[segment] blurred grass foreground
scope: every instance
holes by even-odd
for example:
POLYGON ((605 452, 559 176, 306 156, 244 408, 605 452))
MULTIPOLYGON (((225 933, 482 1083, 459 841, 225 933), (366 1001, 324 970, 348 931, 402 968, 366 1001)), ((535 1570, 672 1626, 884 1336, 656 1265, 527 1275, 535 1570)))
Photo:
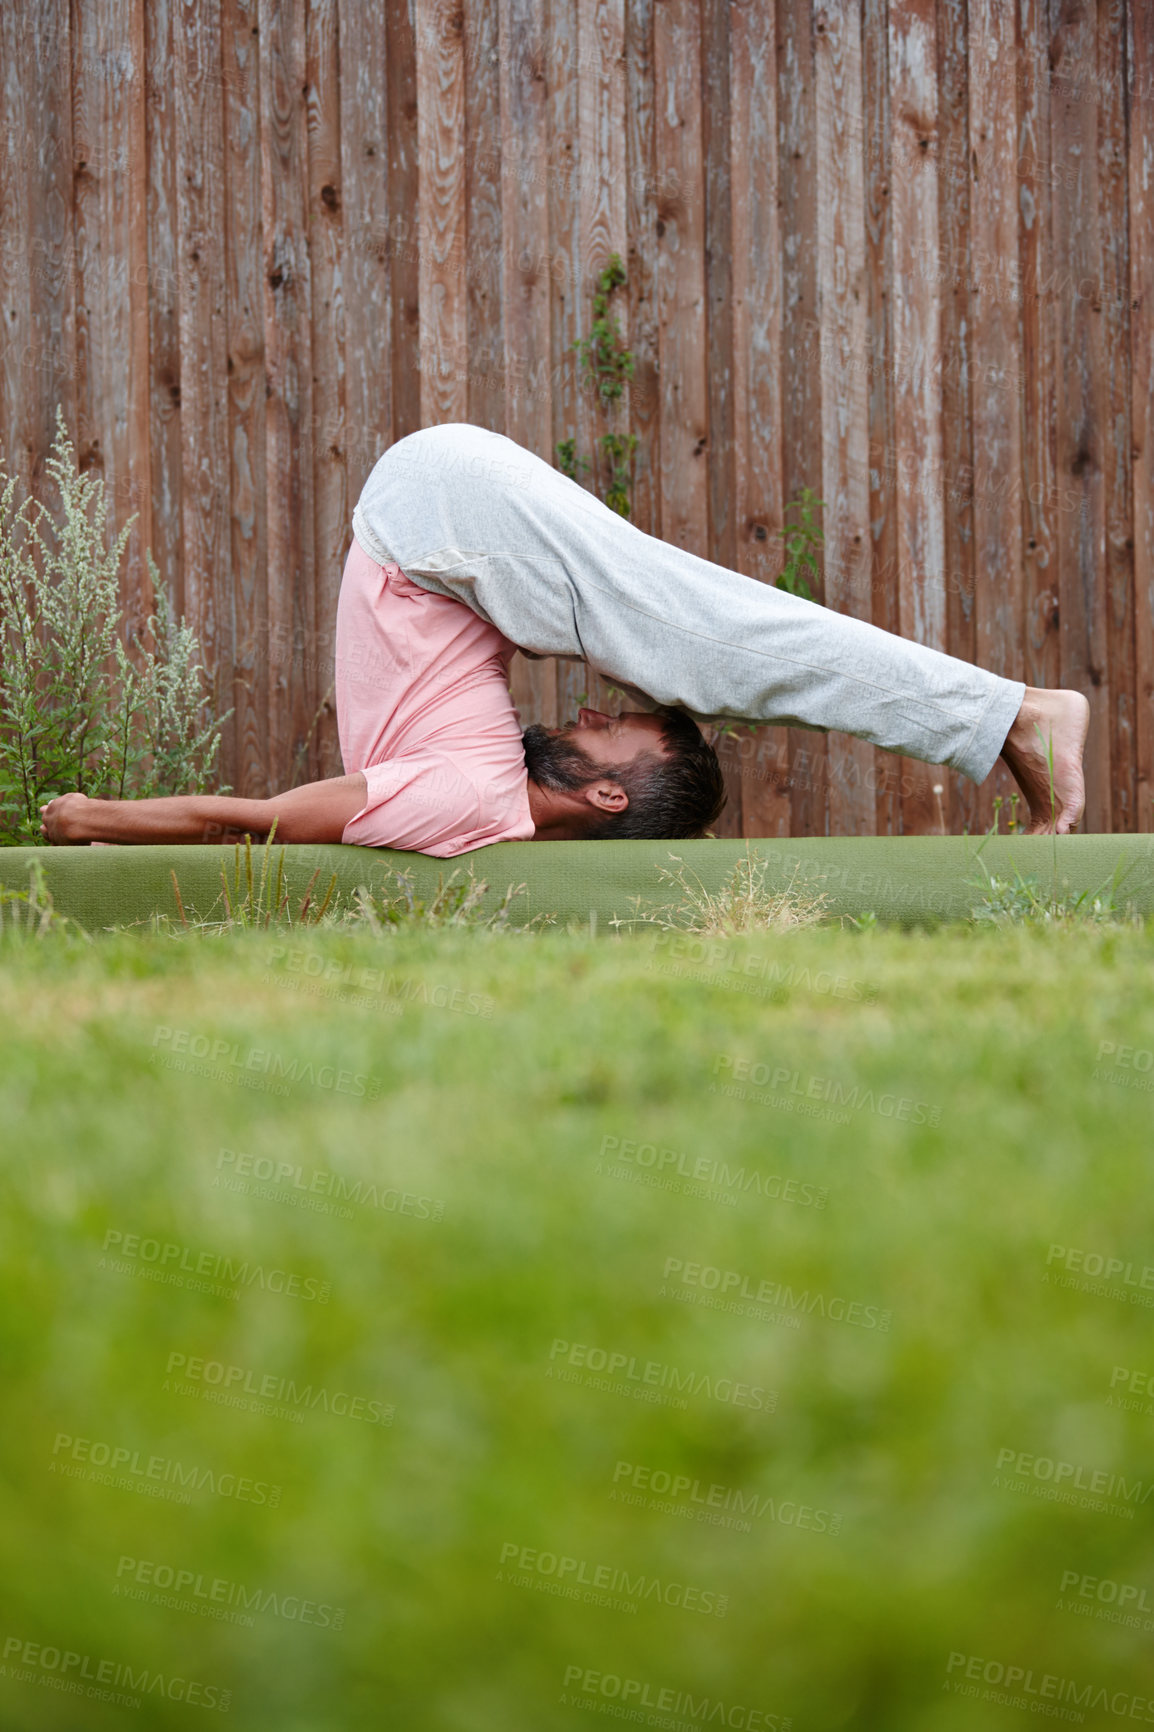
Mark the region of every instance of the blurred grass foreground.
POLYGON ((2 951, 4 1482, 0 1727, 16 1732, 234 1724, 248 1732, 578 1732, 599 1723, 800 1732, 1154 1723, 1154 1239, 1150 1175, 1154 938, 1148 930, 847 932, 823 928, 723 942, 652 931, 605 941, 570 933, 268 931, 205 937, 47 935, 2 951))

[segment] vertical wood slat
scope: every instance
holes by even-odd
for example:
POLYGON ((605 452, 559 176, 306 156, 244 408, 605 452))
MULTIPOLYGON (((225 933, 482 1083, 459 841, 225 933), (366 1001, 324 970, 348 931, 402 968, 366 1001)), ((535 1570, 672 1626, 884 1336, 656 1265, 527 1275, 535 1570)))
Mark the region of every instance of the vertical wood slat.
POLYGON ((1137 830, 1147 833, 1154 829, 1154 101, 1154 15, 1132 6, 1128 9, 1129 149, 1129 288, 1133 372, 1131 410, 1134 564, 1134 610, 1136 641, 1136 746, 1135 813, 1137 830))
POLYGON ((1048 0, 1018 0, 1018 153, 1019 255, 1022 292, 1022 381, 1020 404, 1023 461, 1024 665, 1021 677, 1034 687, 1057 687, 1060 682, 1060 659, 1057 524, 1062 505, 1056 482, 1056 385, 1058 366, 1054 312, 1050 152, 1048 0))
MULTIPOLYGON (((784 500, 788 506, 807 485, 820 497, 822 446, 819 287, 817 268, 817 125, 813 51, 813 23, 810 0, 779 0, 777 90, 780 227, 783 263, 782 459, 784 500)), ((828 829, 828 751, 826 735, 812 730, 790 729, 791 834, 823 835, 828 829)), ((824 599, 820 581, 813 587, 816 600, 824 599)))
POLYGON ((418 142, 420 171, 419 287, 421 425, 434 425, 466 419, 467 411, 467 310, 465 288, 465 158, 461 147, 464 119, 464 13, 458 6, 438 3, 419 12, 415 40, 418 142))
POLYGON ((1051 63, 1055 78, 1051 99, 1052 197, 1059 365, 1057 379, 1057 483, 1061 496, 1057 533, 1062 683, 1085 691, 1092 711, 1086 750, 1087 826, 1096 830, 1109 827, 1110 701, 1106 638, 1103 354, 1100 295, 1101 241, 1095 105, 1083 99, 1096 76, 1096 7, 1091 0, 1073 0, 1059 8, 1051 6, 1051 63))
MULTIPOLYGON (((1022 590, 1022 460, 1020 419, 1016 411, 1020 376, 1018 237, 1016 158, 1015 26, 1012 12, 996 0, 973 0, 969 11, 970 231, 973 266, 970 296, 970 413, 975 477, 973 499, 974 551, 974 633, 972 660, 1006 678, 1021 678, 1024 613, 1022 590)), ((993 791, 1009 796, 1015 785, 1003 765, 985 787, 979 807, 982 828, 991 820, 993 791)))
POLYGON ((465 8, 466 282, 467 420, 500 433, 504 431, 505 398, 503 372, 505 337, 503 321, 501 163, 501 88, 497 70, 500 53, 499 10, 487 0, 469 0, 465 8))
POLYGON ((207 665, 215 670, 218 699, 231 689, 233 648, 230 619, 222 619, 231 590, 226 386, 227 342, 223 232, 224 145, 221 80, 222 24, 218 0, 179 0, 171 15, 175 100, 176 202, 176 282, 180 355, 181 527, 185 611, 201 642, 207 665))
POLYGON ((391 365, 393 300, 390 290, 390 238, 394 239, 389 193, 390 124, 387 21, 382 9, 366 9, 352 0, 341 0, 339 23, 339 212, 343 233, 342 270, 345 349, 345 448, 349 512, 380 455, 393 442, 394 388, 391 365))
MULTIPOLYGON (((502 176, 501 187, 503 329, 505 350, 505 434, 546 460, 551 456, 553 422, 549 379, 552 353, 548 215, 549 134, 546 94, 545 13, 543 0, 499 0, 502 176)), ((523 722, 557 726, 556 664, 550 659, 515 657, 510 670, 511 691, 523 722)))
MULTIPOLYGON (((970 288, 975 272, 971 233, 971 182, 974 171, 970 145, 970 110, 967 0, 945 0, 938 10, 938 140, 939 243, 937 261, 927 260, 923 268, 938 279, 942 353, 941 392, 943 528, 946 598, 946 642, 951 654, 969 661, 975 660, 974 429, 970 409, 974 359, 970 288)), ((981 791, 967 779, 941 768, 936 774, 944 789, 943 806, 947 827, 973 833, 987 825, 979 815, 983 800, 991 810, 988 784, 981 791)), ((1015 404, 1007 400, 1004 412, 1014 414, 1015 404)))
POLYGON ((392 305, 390 366, 393 403, 392 439, 398 439, 422 426, 422 395, 420 311, 420 176, 416 41, 410 0, 384 0, 383 11, 386 27, 386 57, 388 141, 389 285, 392 305))
POLYGON ((660 408, 662 423, 659 482, 659 533, 665 541, 708 558, 708 499, 707 476, 708 400, 705 363, 704 200, 701 119, 701 20, 694 0, 664 0, 654 10, 655 128, 658 182, 671 189, 659 199, 657 232, 660 243, 657 272, 660 408))
POLYGON ((1132 832, 1136 827, 1136 648, 1134 604, 1133 505, 1131 494, 1131 439, 1128 226, 1128 194, 1126 170, 1125 0, 1102 0, 1098 10, 1097 100, 1099 185, 1101 190, 1102 250, 1098 287, 1103 347, 1103 480, 1104 484, 1106 649, 1110 775, 1105 812, 1116 830, 1132 832))
POLYGON ((262 250, 253 240, 261 233, 262 183, 260 136, 260 57, 258 0, 222 0, 222 73, 227 191, 223 221, 226 268, 228 427, 233 688, 228 701, 235 707, 234 744, 228 778, 243 794, 265 798, 278 788, 288 767, 275 757, 270 732, 270 683, 291 670, 293 639, 277 609, 272 616, 281 629, 270 631, 266 496, 264 282, 262 250))
POLYGON ((3 406, 0 412, 0 462, 6 478, 18 480, 21 492, 30 491, 36 455, 27 424, 28 404, 40 395, 40 358, 32 311, 32 277, 38 266, 38 254, 19 238, 30 234, 38 165, 33 152, 35 92, 27 91, 22 70, 31 49, 32 18, 14 6, 0 9, 0 65, 3 73, 5 110, 8 122, 0 143, 0 387, 3 391, 3 406))
MULTIPOLYGON (((704 176, 706 348, 708 418, 707 471, 710 559, 733 570, 737 562, 734 372, 733 220, 730 149, 730 24, 733 11, 728 0, 704 0, 702 11, 702 140, 704 176)), ((722 757, 727 789, 727 803, 714 833, 738 838, 744 832, 744 733, 728 736, 722 757)))
MULTIPOLYGON (((577 64, 579 49, 579 0, 548 0, 545 28, 545 99, 547 107, 547 214, 549 242, 551 433, 547 459, 556 466, 558 442, 577 435, 577 359, 571 346, 587 329, 587 316, 582 324, 580 201, 580 109, 577 64)), ((590 701, 588 669, 583 661, 565 659, 555 662, 556 712, 559 726, 574 721, 579 705, 590 701)))
MULTIPOLYGON (((946 649, 944 534, 941 492, 942 444, 938 396, 942 362, 938 283, 920 269, 923 249, 938 233, 936 23, 932 0, 890 0, 888 45, 892 110, 892 193, 895 378, 895 448, 899 481, 896 509, 898 550, 899 623, 901 634, 941 651, 946 649)), ((920 833, 938 828, 937 802, 931 788, 943 780, 938 769, 910 758, 902 766, 902 830, 920 833)))
MULTIPOLYGON (((774 9, 767 6, 733 8, 729 44, 733 331, 733 377, 735 568, 753 578, 773 583, 781 567, 781 543, 774 534, 783 524, 781 453, 781 247, 777 211, 778 177, 774 9)), ((788 775, 788 730, 762 728, 739 731, 737 753, 740 766, 743 834, 758 836, 784 836, 789 833, 790 798, 781 785, 788 775)))
MULTIPOLYGON (((865 376, 857 361, 866 347, 865 192, 861 115, 862 71, 860 20, 854 10, 836 4, 820 7, 815 14, 815 80, 817 164, 817 265, 821 287, 821 408, 825 605, 865 621, 870 618, 869 459, 868 401, 865 376)), ((834 734, 827 742, 829 822, 832 833, 863 835, 875 832, 876 816, 872 775, 874 755, 871 745, 846 734, 834 734)))
POLYGON ((314 622, 315 550, 312 471, 308 461, 312 415, 311 292, 306 209, 307 174, 305 0, 273 6, 262 0, 259 17, 263 275, 266 387, 265 418, 269 628, 272 640, 286 643, 289 659, 270 670, 270 744, 273 761, 294 785, 308 779, 306 747, 316 708, 316 669, 311 657, 314 622))
POLYGON ((118 527, 134 512, 139 518, 128 548, 124 593, 129 629, 140 627, 150 608, 151 596, 143 553, 152 540, 148 381, 146 103, 143 9, 135 0, 109 0, 99 8, 73 5, 74 214, 76 235, 77 448, 81 469, 94 468, 102 475, 112 518, 118 527))
MULTIPOLYGON (((899 623, 898 556, 896 505, 896 439, 894 422, 893 269, 887 0, 863 0, 862 31, 862 122, 867 230, 866 234, 869 408, 870 446, 869 499, 871 550, 871 619, 879 628, 896 632, 899 623)), ((901 827, 900 777, 901 760, 877 750, 874 765, 875 824, 878 834, 898 834, 901 827)))
POLYGON ((337 0, 309 0, 306 37, 307 193, 306 217, 310 256, 310 343, 312 390, 305 454, 312 467, 315 522, 315 573, 312 626, 306 654, 314 712, 306 762, 309 778, 341 774, 342 766, 336 723, 334 650, 336 606, 353 502, 349 495, 347 439, 345 265, 347 244, 342 213, 340 69, 341 64, 337 0))

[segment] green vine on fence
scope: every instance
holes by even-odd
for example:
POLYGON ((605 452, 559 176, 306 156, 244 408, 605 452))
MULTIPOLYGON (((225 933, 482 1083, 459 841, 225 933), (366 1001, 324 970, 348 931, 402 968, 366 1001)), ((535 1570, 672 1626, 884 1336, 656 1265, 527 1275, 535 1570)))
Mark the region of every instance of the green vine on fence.
MULTIPOLYGON (((617 319, 609 312, 610 297, 628 281, 620 255, 613 253, 599 276, 593 302, 594 319, 590 336, 578 338, 571 347, 578 354, 581 385, 595 392, 604 415, 611 418, 622 399, 627 382, 635 376, 635 358, 627 346, 617 319)), ((621 516, 629 518, 633 455, 638 442, 637 434, 608 431, 596 439, 593 460, 577 454, 575 437, 571 436, 557 443, 558 468, 571 479, 577 480, 579 467, 584 474, 593 469, 594 483, 604 503, 621 516), (602 456, 598 465, 597 448, 602 456)))
POLYGON ((817 498, 812 489, 805 485, 797 498, 788 504, 785 512, 786 526, 774 532, 785 543, 786 559, 775 585, 790 593, 812 601, 814 597, 803 573, 810 571, 815 579, 821 574, 817 554, 823 540, 823 530, 815 524, 814 507, 824 507, 825 502, 817 498), (800 521, 790 524, 788 520, 790 511, 798 512, 800 521))

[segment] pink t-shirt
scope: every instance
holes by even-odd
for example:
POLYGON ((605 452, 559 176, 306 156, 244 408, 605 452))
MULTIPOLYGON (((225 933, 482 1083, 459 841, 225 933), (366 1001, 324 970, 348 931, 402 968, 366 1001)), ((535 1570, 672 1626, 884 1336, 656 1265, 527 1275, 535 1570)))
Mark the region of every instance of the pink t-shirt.
POLYGON ((343 843, 413 850, 445 858, 498 841, 533 837, 520 723, 508 689, 507 669, 516 646, 461 602, 426 590, 409 580, 395 563, 377 564, 353 538, 342 579, 336 619, 336 700, 340 746, 346 772, 363 771, 368 785, 367 803, 343 829, 343 843))

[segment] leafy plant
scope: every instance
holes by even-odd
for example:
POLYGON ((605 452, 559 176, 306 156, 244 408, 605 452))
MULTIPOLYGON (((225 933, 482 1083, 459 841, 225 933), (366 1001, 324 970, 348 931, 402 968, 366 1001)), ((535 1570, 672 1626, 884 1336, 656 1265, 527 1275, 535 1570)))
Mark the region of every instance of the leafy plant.
POLYGON ((109 545, 103 479, 80 474, 62 414, 58 408, 56 440, 45 466, 61 498, 58 521, 33 497, 18 498, 18 480, 0 473, 0 841, 9 845, 41 841, 39 806, 57 794, 76 789, 95 798, 202 792, 212 781, 225 716, 211 720, 207 675, 196 635, 183 619, 178 621, 150 553, 146 559, 153 600, 144 629, 127 642, 119 598, 119 575, 133 517, 109 545))
MULTIPOLYGON (((605 269, 600 273, 593 302, 594 320, 590 336, 577 339, 572 346, 579 359, 581 383, 594 391, 604 414, 610 415, 623 396, 627 382, 634 377, 635 359, 625 343, 618 321, 609 314, 610 296, 628 281, 620 255, 613 252, 605 269)), ((604 503, 623 517, 629 518, 632 459, 638 442, 636 434, 607 431, 594 441, 601 454, 601 467, 605 472, 602 496, 604 503)), ((587 474, 592 469, 597 483, 596 461, 577 454, 575 438, 571 436, 557 443, 558 468, 572 480, 578 480, 578 469, 587 474)))
POLYGON ((786 506, 786 526, 774 532, 785 544, 786 560, 775 586, 808 600, 815 599, 803 573, 810 571, 816 581, 821 572, 815 550, 821 547, 824 537, 822 529, 816 525, 814 509, 825 504, 806 485, 797 498, 786 506), (791 524, 788 520, 791 511, 796 512, 799 520, 791 524))

